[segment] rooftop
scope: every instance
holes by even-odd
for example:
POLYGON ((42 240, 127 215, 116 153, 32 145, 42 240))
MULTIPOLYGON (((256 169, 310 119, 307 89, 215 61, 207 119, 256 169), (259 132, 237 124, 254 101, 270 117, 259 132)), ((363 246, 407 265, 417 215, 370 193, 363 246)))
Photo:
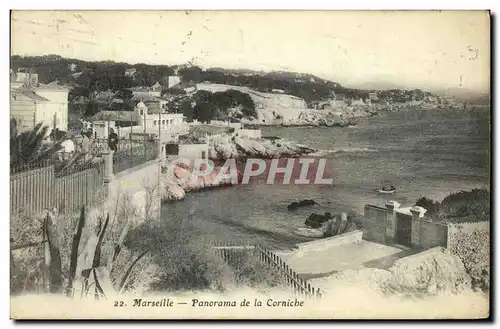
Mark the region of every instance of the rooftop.
POLYGON ((148 96, 135 96, 131 99, 135 100, 139 100, 143 102, 155 102, 168 101, 164 98, 155 96, 151 96, 147 95, 148 96))
POLYGON ((102 111, 98 113, 91 117, 90 121, 126 121, 135 122, 139 121, 139 116, 133 111, 102 111))
POLYGON ((19 93, 34 100, 41 101, 49 101, 49 99, 48 99, 36 94, 34 91, 27 88, 19 88, 17 89, 12 89, 11 92, 15 93, 19 93))
POLYGON ((34 88, 36 92, 36 90, 45 90, 62 91, 69 91, 69 88, 56 84, 39 84, 38 86, 34 88))

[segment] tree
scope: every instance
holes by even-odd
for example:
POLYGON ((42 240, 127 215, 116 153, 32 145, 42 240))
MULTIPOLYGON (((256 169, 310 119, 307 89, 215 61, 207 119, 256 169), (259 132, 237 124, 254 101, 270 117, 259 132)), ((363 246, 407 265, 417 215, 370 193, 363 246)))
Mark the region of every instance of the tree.
POLYGON ((116 97, 124 101, 124 102, 128 102, 132 100, 133 96, 133 94, 130 90, 126 89, 123 89, 117 92, 116 97))
POLYGON ((198 67, 194 66, 192 67, 187 67, 180 70, 179 69, 179 73, 183 82, 201 82, 202 80, 202 69, 198 67))
POLYGON ((28 131, 23 132, 18 135, 14 136, 11 135, 10 142, 10 160, 11 168, 18 168, 23 166, 39 164, 49 159, 58 151, 62 149, 62 140, 48 146, 44 146, 43 142, 47 135, 49 128, 41 123, 37 123, 33 129, 28 131))
POLYGON ((431 199, 425 197, 421 197, 416 201, 415 206, 419 206, 425 208, 427 211, 427 215, 431 215, 435 214, 439 212, 440 206, 439 202, 435 202, 431 199))

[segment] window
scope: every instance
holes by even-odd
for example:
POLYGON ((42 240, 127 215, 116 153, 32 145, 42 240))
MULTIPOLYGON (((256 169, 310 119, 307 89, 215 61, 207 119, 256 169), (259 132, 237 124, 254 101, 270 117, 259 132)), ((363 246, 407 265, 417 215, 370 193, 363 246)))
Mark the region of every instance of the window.
POLYGON ((165 120, 162 120, 162 124, 165 125, 165 120))
POLYGON ((153 123, 156 127, 157 120, 154 120, 153 123))
POLYGON ((141 116, 142 114, 143 116, 144 112, 141 108, 140 113, 141 116))

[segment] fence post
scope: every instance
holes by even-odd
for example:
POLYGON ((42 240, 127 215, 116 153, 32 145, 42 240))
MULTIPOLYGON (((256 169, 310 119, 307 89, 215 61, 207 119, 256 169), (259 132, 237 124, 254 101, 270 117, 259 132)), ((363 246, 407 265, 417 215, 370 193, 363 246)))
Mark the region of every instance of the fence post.
POLYGON ((113 173, 113 154, 114 152, 110 150, 111 151, 105 152, 103 153, 104 163, 105 164, 104 181, 106 183, 110 183, 113 178, 114 174, 113 173))
POLYGON ((111 150, 108 151, 103 153, 104 163, 104 173, 103 177, 104 185, 104 190, 107 198, 109 195, 109 185, 113 179, 114 178, 113 169, 113 156, 114 152, 111 150))

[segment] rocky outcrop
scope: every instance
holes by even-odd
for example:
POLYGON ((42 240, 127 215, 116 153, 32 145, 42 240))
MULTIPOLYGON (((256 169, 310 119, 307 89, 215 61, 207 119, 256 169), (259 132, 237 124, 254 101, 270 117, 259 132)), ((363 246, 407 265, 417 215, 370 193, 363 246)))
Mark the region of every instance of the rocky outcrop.
POLYGON ((344 106, 337 108, 321 110, 302 108, 274 108, 270 109, 264 108, 256 108, 258 118, 254 120, 246 119, 242 120, 246 123, 261 125, 303 126, 330 126, 328 127, 338 126, 342 127, 355 125, 357 119, 377 115, 379 112, 391 110, 389 106, 358 106, 344 106))
POLYGON ((179 185, 175 183, 171 182, 165 184, 164 187, 162 194, 162 201, 165 202, 174 201, 178 201, 184 199, 186 193, 184 189, 179 185))
MULTIPOLYGON (((216 166, 210 174, 203 175, 196 172, 193 168, 183 164, 176 165, 174 168, 168 168, 168 164, 165 164, 163 171, 167 173, 163 175, 162 179, 164 183, 162 195, 162 201, 165 202, 178 201, 183 199, 187 192, 195 191, 209 188, 225 186, 229 186, 233 183, 230 178, 223 178, 219 177, 221 166, 216 166), (173 175, 173 177, 169 177, 166 175, 173 175)), ((238 172, 237 181, 241 181, 241 174, 238 172)))
MULTIPOLYGON (((327 221, 324 227, 323 233, 323 237, 330 237, 338 235, 343 233, 347 233, 345 231, 348 224, 347 219, 347 214, 345 213, 341 213, 340 216, 336 216, 331 219, 332 220, 327 221)), ((356 229, 355 225, 353 229, 356 229)))
POLYGON ((307 219, 306 218, 305 225, 310 227, 314 229, 319 228, 326 222, 332 219, 332 215, 328 212, 327 211, 324 215, 312 213, 307 219))
POLYGON ((298 229, 298 234, 303 236, 323 238, 331 237, 350 232, 355 231, 360 229, 351 214, 348 218, 348 215, 344 212, 333 216, 327 212, 323 215, 313 213, 306 219, 305 224, 306 227, 298 229))
POLYGON ((410 292, 416 294, 422 293, 435 295, 439 293, 446 292, 456 294, 471 288, 471 278, 467 273, 464 265, 460 258, 452 254, 447 250, 441 247, 437 247, 423 252, 419 254, 406 257, 396 261, 389 270, 391 274, 386 286, 389 291, 402 292, 410 292))
POLYGON ((287 209, 290 211, 294 211, 299 208, 309 206, 315 205, 316 203, 314 200, 310 199, 307 199, 296 202, 293 202, 287 206, 287 209))
POLYGON ((417 297, 433 295, 458 294, 471 289, 471 278, 467 273, 463 264, 459 258, 443 248, 437 247, 418 254, 399 259, 388 270, 373 268, 362 268, 358 270, 350 270, 340 271, 328 277, 309 280, 312 285, 322 287, 326 293, 333 292, 341 286, 346 284, 351 285, 361 284, 370 286, 374 290, 385 295, 399 295, 417 297))
POLYGON ((287 121, 282 123, 282 126, 324 126, 331 127, 335 126, 344 127, 352 125, 355 125, 354 116, 335 115, 331 112, 327 111, 316 111, 311 110, 307 111, 302 111, 297 118, 287 120, 287 121))
POLYGON ((243 158, 269 158, 292 157, 314 153, 316 150, 288 142, 281 139, 276 139, 272 140, 263 138, 258 139, 246 137, 235 137, 229 140, 225 139, 218 140, 214 140, 209 147, 209 152, 214 159, 243 158))

